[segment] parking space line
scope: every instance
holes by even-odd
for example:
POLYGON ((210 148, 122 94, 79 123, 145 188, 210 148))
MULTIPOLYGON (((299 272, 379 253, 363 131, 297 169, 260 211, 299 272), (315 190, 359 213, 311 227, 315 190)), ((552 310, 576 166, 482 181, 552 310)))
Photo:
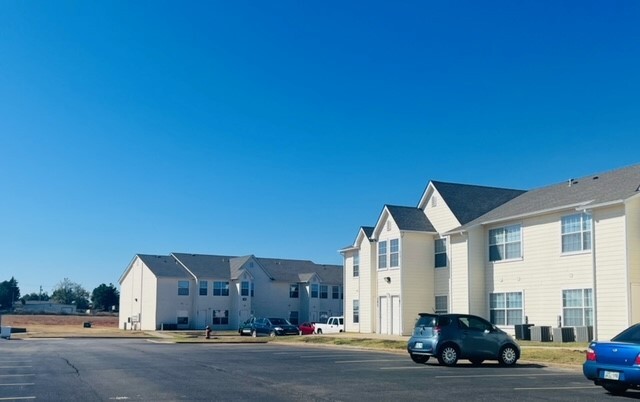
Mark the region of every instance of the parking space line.
POLYGON ((14 383, 10 384, 0 384, 0 386, 30 386, 36 384, 34 383, 14 383))
POLYGON ((399 360, 397 359, 368 359, 366 360, 353 360, 337 361, 333 362, 337 364, 350 363, 359 363, 380 362, 396 362, 399 360))
POLYGON ((489 375, 491 374, 483 375, 445 375, 435 376, 435 378, 478 378, 501 377, 533 377, 554 376, 559 376, 564 375, 568 376, 573 374, 569 373, 563 374, 565 373, 550 373, 546 374, 534 373, 530 373, 526 374, 501 374, 489 375))
POLYGON ((384 370, 412 370, 421 369, 419 370, 427 369, 430 367, 428 366, 423 365, 421 366, 416 365, 414 366, 392 367, 382 367, 379 369, 384 370))
POLYGON ((8 377, 25 376, 35 376, 35 374, 0 374, 0 377, 8 377))
POLYGON ((24 368, 29 368, 34 367, 29 365, 25 365, 23 366, 0 366, 0 369, 7 369, 24 368))
POLYGON ((0 398, 0 401, 19 400, 29 400, 36 399, 36 397, 34 396, 26 396, 24 397, 10 397, 0 398))

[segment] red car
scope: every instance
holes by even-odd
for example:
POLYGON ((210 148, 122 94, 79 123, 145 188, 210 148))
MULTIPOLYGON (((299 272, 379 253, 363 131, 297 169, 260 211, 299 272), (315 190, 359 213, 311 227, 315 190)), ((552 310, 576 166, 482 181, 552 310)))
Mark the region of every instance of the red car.
POLYGON ((300 335, 305 335, 314 334, 315 332, 315 327, 313 323, 309 322, 304 322, 298 326, 300 335))

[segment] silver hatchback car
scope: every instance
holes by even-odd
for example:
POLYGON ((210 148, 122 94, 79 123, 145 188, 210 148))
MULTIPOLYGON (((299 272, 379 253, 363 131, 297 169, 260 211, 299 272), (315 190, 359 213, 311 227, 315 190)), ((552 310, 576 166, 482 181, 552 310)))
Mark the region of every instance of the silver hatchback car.
POLYGON ((462 314, 437 314, 421 313, 416 323, 413 334, 408 342, 407 349, 412 360, 420 365, 427 362, 431 356, 435 356, 441 365, 454 366, 459 359, 469 359, 472 364, 479 365, 485 360, 496 360, 503 366, 513 366, 520 357, 520 347, 511 336, 484 319, 478 316, 462 314))

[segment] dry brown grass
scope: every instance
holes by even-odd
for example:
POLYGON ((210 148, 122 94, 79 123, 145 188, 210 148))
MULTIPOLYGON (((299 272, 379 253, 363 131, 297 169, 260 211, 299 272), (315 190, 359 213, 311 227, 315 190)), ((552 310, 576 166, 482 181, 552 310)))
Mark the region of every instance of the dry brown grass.
POLYGON ((2 315, 1 322, 3 326, 10 326, 16 328, 24 328, 27 332, 19 332, 12 334, 12 338, 41 337, 69 337, 73 336, 78 337, 142 337, 148 335, 141 331, 125 331, 118 328, 118 316, 112 316, 62 315, 2 315), (85 322, 90 322, 92 327, 88 328, 83 327, 85 322))

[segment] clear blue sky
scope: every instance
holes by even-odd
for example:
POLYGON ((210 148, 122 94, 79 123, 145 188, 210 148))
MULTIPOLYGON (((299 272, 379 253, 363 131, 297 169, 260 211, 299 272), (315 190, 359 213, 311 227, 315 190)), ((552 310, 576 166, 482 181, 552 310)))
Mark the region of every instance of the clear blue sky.
POLYGON ((635 1, 380 1, 249 1, 106 1, 100 2, 3 0, 0 11, 0 281, 16 277, 23 294, 52 289, 65 277, 89 289, 116 282, 136 253, 162 254, 181 252, 305 259, 319 263, 342 264, 338 249, 353 242, 360 225, 374 225, 384 204, 415 206, 429 180, 529 189, 640 162, 640 3, 635 1))

